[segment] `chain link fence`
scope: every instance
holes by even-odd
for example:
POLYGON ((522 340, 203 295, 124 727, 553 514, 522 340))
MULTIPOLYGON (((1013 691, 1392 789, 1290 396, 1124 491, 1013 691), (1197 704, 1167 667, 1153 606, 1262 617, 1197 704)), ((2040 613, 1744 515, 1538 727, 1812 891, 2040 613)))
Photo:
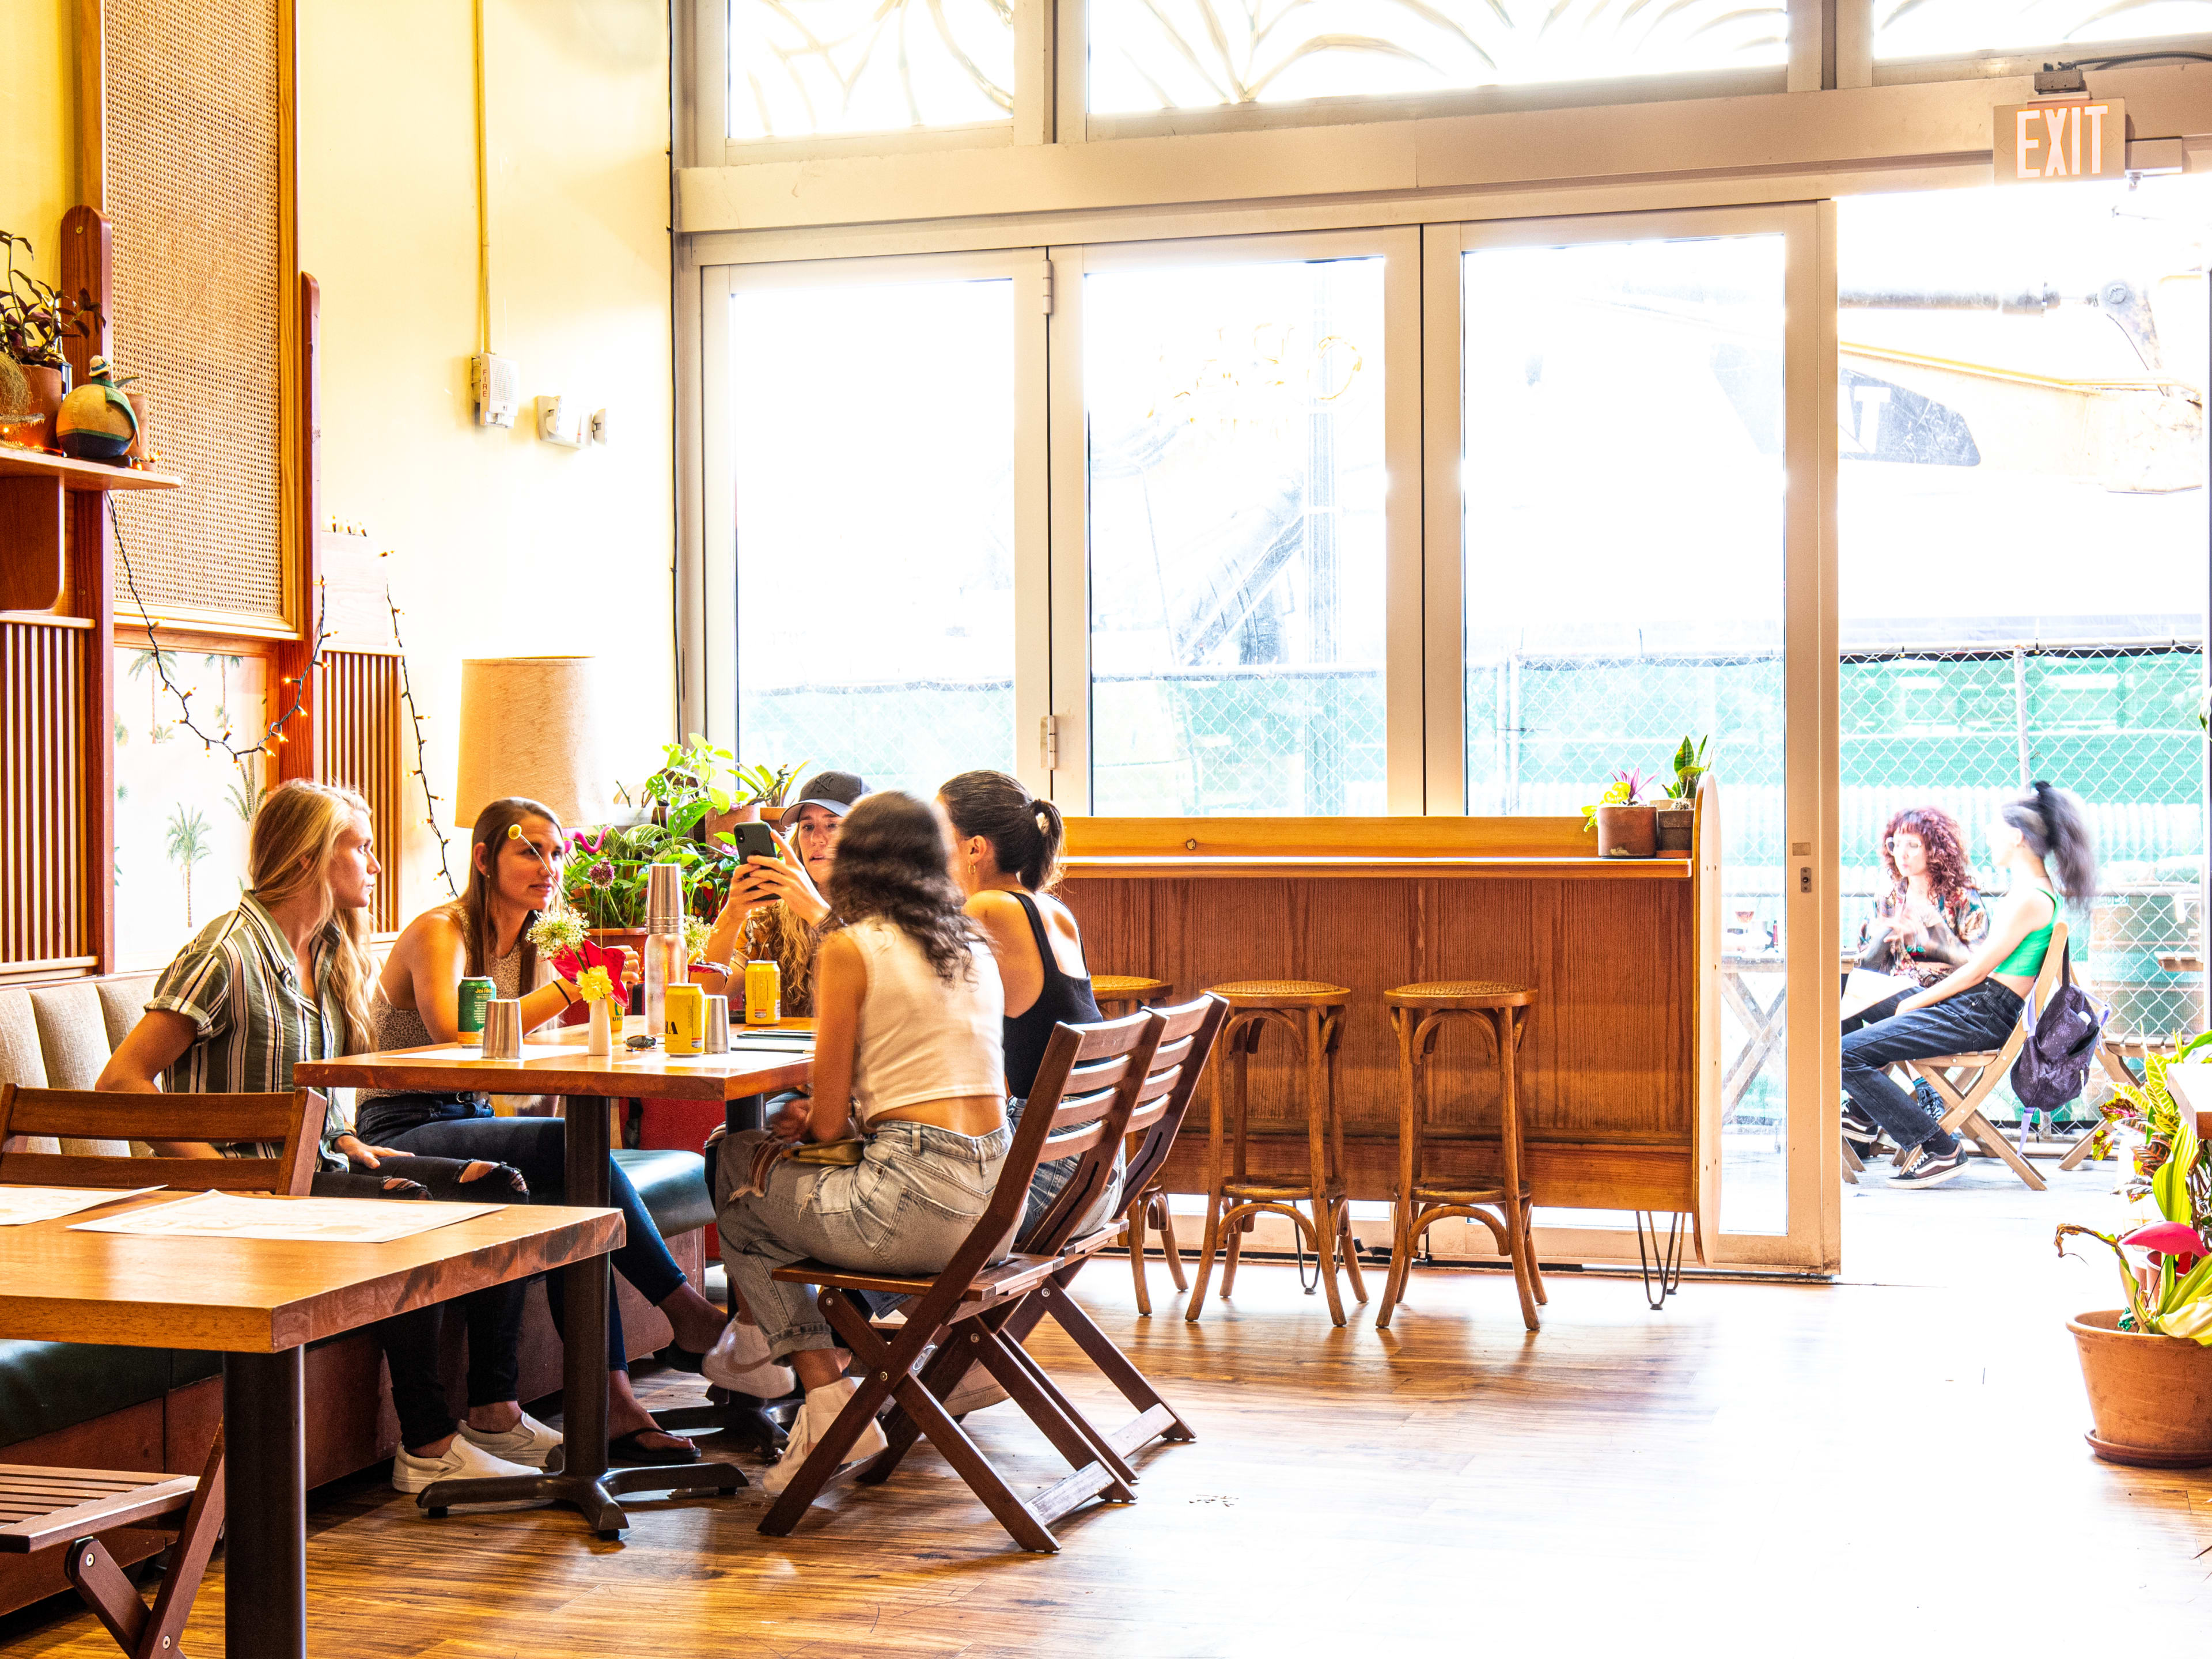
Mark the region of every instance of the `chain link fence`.
POLYGON ((800 687, 748 690, 739 695, 740 756, 747 763, 798 764, 807 773, 830 768, 856 772, 872 789, 897 788, 928 798, 950 777, 978 767, 1012 770, 1015 757, 1013 696, 1011 678, 964 680, 932 678, 871 684, 820 684, 800 687))

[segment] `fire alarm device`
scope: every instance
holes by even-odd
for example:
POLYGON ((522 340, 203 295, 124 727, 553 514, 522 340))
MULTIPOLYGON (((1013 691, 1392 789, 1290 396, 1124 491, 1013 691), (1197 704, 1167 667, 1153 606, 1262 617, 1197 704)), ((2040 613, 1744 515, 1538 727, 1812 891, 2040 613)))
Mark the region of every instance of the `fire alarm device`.
POLYGON ((471 387, 475 405, 475 420, 480 427, 513 428, 519 401, 519 371, 514 361, 483 352, 471 358, 471 387))

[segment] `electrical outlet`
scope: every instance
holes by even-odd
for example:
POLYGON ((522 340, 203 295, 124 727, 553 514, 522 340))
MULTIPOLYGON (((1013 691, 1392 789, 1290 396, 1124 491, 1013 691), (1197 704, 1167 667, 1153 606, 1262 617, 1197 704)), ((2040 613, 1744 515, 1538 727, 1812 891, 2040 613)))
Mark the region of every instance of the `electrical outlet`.
POLYGON ((487 353, 473 356, 471 360, 471 392, 475 404, 475 421, 479 426, 512 428, 519 403, 519 367, 514 361, 487 353))

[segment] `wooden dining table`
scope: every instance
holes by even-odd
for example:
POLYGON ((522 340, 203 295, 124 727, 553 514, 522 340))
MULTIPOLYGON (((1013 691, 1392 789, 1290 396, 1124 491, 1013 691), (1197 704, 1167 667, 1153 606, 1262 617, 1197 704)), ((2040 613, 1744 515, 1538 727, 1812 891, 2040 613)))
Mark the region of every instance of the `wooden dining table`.
POLYGON ((226 1649, 231 1659, 301 1659, 305 1653, 305 1504, 302 1355, 307 1344, 479 1289, 606 1258, 623 1239, 620 1212, 602 1207, 511 1205, 398 1240, 377 1244, 141 1236, 76 1231, 75 1224, 178 1200, 187 1194, 166 1190, 45 1222, 0 1228, 0 1334, 11 1339, 219 1352, 223 1353, 227 1510, 226 1649))
MULTIPOLYGON (((596 1208, 607 1204, 611 1102, 634 1098, 723 1103, 731 1127, 760 1127, 765 1096, 805 1082, 811 1048, 747 1047, 769 1032, 764 1026, 733 1030, 730 1053, 675 1057, 657 1048, 593 1057, 584 1051, 584 1028, 560 1028, 553 1040, 526 1042, 521 1059, 486 1059, 475 1048, 456 1044, 374 1053, 295 1065, 295 1081, 312 1087, 563 1097, 566 1201, 596 1208)), ((616 1498, 623 1493, 743 1486, 744 1476, 729 1462, 609 1468, 607 1322, 611 1285, 609 1259, 601 1254, 569 1266, 564 1281, 562 1462, 560 1469, 537 1475, 439 1482, 419 1497, 422 1507, 434 1516, 455 1503, 548 1501, 575 1508, 602 1540, 617 1539, 629 1522, 616 1498)), ((811 1033, 812 1020, 781 1021, 767 1040, 788 1044, 811 1033)))

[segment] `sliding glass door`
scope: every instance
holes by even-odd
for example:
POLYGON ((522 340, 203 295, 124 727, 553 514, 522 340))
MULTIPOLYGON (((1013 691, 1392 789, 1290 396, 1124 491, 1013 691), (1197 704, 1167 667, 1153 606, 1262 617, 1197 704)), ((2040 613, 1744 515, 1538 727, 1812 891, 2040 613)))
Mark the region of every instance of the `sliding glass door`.
MULTIPOLYGON (((1489 815, 1573 815, 1622 772, 1663 781, 1682 739, 1700 744, 1718 782, 1723 848, 1719 1246, 1723 1258, 1810 1266, 1826 1259, 1834 1208, 1819 1183, 1833 1179, 1832 1073, 1832 917, 1820 907, 1833 808, 1823 805, 1821 704, 1833 687, 1832 656, 1822 662, 1821 411, 1818 307, 1820 210, 1794 208, 1431 228, 1427 233, 1429 808, 1489 815)), ((1625 1216, 1559 1211, 1538 1219, 1577 1234, 1626 1227, 1625 1216)))

